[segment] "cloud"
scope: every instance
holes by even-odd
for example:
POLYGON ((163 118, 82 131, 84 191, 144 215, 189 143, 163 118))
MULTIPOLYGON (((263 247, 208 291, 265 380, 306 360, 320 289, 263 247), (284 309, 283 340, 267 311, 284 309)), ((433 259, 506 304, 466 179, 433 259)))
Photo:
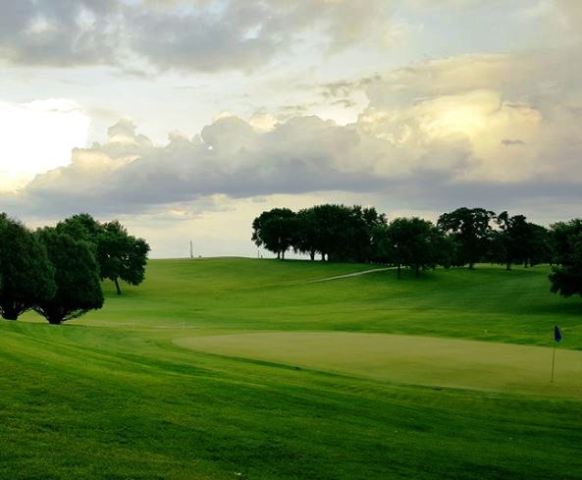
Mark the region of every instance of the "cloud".
POLYGON ((312 46, 328 52, 338 52, 362 42, 372 42, 382 47, 389 39, 391 12, 383 0, 369 0, 365 6, 353 0, 299 0, 292 2, 280 0, 179 0, 173 1, 75 0, 8 0, 2 3, 0 19, 0 59, 17 64, 63 66, 90 65, 114 65, 128 71, 138 72, 149 69, 160 71, 169 69, 213 72, 223 70, 248 70, 268 64, 278 54, 292 51, 295 45, 305 43, 310 36, 319 40, 312 46))
POLYGON ((109 64, 115 61, 118 54, 117 49, 120 39, 120 34, 117 15, 119 6, 115 0, 82 0, 78 1, 66 0, 9 0, 2 3, 0 19, 0 57, 17 64, 52 65, 63 66, 93 64, 109 64))
MULTIPOLYGON (((182 202, 196 202, 201 209, 210 208, 216 196, 241 199, 280 194, 299 194, 326 192, 376 193, 424 208, 431 204, 472 201, 492 195, 498 203, 546 198, 579 199, 582 185, 582 91, 579 68, 564 68, 566 53, 550 51, 544 54, 488 55, 464 55, 394 70, 374 79, 355 82, 368 96, 368 104, 354 124, 341 125, 313 116, 294 116, 284 120, 266 116, 248 121, 225 113, 192 138, 173 133, 165 145, 157 145, 138 132, 135 125, 126 119, 109 128, 107 142, 73 152, 71 164, 40 175, 15 196, 1 198, 4 208, 41 213, 71 213, 82 209, 97 212, 146 212, 182 202)), ((335 89, 341 99, 346 86, 335 89)))
POLYGON ((503 139, 501 142, 502 145, 507 146, 519 146, 526 145, 526 144, 523 140, 519 139, 503 139))
MULTIPOLYGON (((40 65, 64 67, 95 65, 114 66, 130 74, 154 73, 170 70, 208 72, 231 70, 249 71, 269 64, 286 54, 304 56, 308 51, 319 57, 363 46, 380 52, 395 44, 406 18, 412 21, 423 21, 416 16, 437 14, 441 10, 455 11, 468 10, 482 6, 478 0, 401 0, 390 2, 383 0, 294 0, 169 0, 4 0, 0 9, 0 60, 19 65, 40 65)), ((579 28, 582 12, 578 0, 556 0, 540 10, 552 27, 551 34, 567 43, 569 39, 579 40, 579 28)), ((504 2, 496 0, 499 9, 505 7, 504 2)))
POLYGON ((91 148, 74 150, 71 164, 38 176, 18 195, 4 198, 3 204, 36 212, 44 210, 55 212, 82 210, 109 212, 146 211, 156 206, 224 194, 233 197, 248 197, 278 193, 298 193, 321 190, 340 189, 351 191, 372 188, 378 181, 372 174, 355 167, 352 158, 359 142, 357 133, 313 117, 296 118, 265 132, 255 130, 249 123, 235 117, 224 117, 203 129, 200 135, 190 139, 174 134, 164 146, 155 146, 146 138, 137 134, 130 123, 124 121, 109 129, 109 140, 104 144, 95 144, 91 148))

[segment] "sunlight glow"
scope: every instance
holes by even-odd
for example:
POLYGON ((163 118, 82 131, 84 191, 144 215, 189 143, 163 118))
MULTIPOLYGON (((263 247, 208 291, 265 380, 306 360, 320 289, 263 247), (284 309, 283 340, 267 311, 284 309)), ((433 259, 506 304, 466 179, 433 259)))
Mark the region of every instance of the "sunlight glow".
POLYGON ((63 99, 50 99, 23 104, 12 104, 0 102, 0 129, 3 138, 0 144, 0 191, 15 190, 22 187, 38 174, 70 163, 72 148, 86 146, 90 123, 90 119, 75 102, 63 99))

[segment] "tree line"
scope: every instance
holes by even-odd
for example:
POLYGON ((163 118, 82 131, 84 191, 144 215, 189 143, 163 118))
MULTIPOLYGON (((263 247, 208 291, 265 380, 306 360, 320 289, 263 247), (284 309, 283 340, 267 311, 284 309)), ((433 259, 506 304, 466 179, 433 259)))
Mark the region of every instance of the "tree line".
POLYGON ((0 212, 0 315, 7 320, 17 320, 20 315, 29 310, 34 310, 47 319, 50 324, 58 324, 76 318, 93 309, 100 309, 104 302, 101 281, 107 279, 114 282, 117 293, 121 295, 120 280, 137 286, 144 279, 149 247, 145 240, 129 235, 125 227, 117 221, 100 223, 88 214, 80 214, 67 218, 53 227, 46 227, 31 231, 21 223, 0 212))
POLYGON ((550 279, 552 283, 552 291, 568 296, 577 293, 582 294, 582 220, 556 223, 549 228, 529 222, 524 215, 511 215, 505 211, 498 214, 482 208, 460 208, 440 215, 436 223, 416 217, 389 219, 372 207, 326 204, 311 207, 295 212, 287 208, 278 208, 266 211, 254 219, 252 239, 256 245, 274 253, 278 259, 284 259, 287 251, 309 255, 312 260, 343 262, 379 263, 394 266, 400 278, 402 268, 410 268, 418 276, 422 271, 442 266, 446 268, 467 266, 471 270, 480 262, 503 264, 510 271, 515 264, 530 267, 540 264, 549 264, 554 266, 550 279))

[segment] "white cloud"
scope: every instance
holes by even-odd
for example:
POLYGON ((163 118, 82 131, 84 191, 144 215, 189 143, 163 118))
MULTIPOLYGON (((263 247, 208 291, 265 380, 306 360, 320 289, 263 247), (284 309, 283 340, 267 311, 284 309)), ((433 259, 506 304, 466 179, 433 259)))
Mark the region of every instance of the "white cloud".
POLYGON ((582 136, 580 70, 566 67, 564 51, 532 55, 464 55, 420 64, 330 90, 329 96, 344 96, 354 88, 367 92, 368 104, 355 123, 341 125, 313 116, 298 116, 276 121, 270 117, 246 120, 229 114, 220 115, 197 135, 173 134, 164 145, 157 145, 141 134, 127 119, 109 128, 107 142, 74 151, 70 164, 38 176, 18 194, 4 199, 4 204, 17 212, 64 215, 83 210, 110 215, 117 213, 151 214, 165 210, 174 219, 180 218, 181 204, 190 205, 198 213, 216 209, 216 198, 244 199, 281 194, 309 195, 319 192, 377 193, 400 202, 400 209, 427 209, 427 205, 495 201, 510 209, 512 203, 542 198, 579 198, 582 184, 582 136))

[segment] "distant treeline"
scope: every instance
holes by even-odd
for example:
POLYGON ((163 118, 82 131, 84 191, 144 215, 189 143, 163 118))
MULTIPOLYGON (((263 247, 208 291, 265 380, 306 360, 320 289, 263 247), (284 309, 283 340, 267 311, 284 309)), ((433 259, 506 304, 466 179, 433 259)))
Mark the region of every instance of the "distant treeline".
POLYGON ((31 231, 18 221, 10 218, 4 213, 0 213, 0 314, 6 320, 15 320, 27 310, 34 310, 43 316, 52 324, 58 324, 77 317, 93 309, 101 308, 104 301, 100 280, 109 279, 115 283, 118 294, 121 293, 119 279, 135 285, 143 282, 149 246, 144 240, 132 237, 118 221, 100 223, 87 214, 76 215, 60 222, 55 226, 31 231))
POLYGON ((323 261, 392 264, 400 275, 401 267, 408 267, 418 275, 421 271, 441 266, 448 268, 466 266, 473 270, 476 263, 485 262, 504 264, 509 271, 516 263, 528 267, 540 264, 556 264, 551 277, 553 291, 568 295, 582 292, 582 220, 573 220, 567 223, 556 223, 549 228, 529 222, 524 215, 510 215, 505 211, 499 214, 482 208, 461 208, 441 215, 436 224, 417 217, 395 219, 389 222, 385 214, 381 214, 374 208, 326 204, 294 212, 286 208, 279 208, 264 212, 252 222, 254 243, 276 254, 282 260, 288 251, 309 255, 312 260, 319 258, 323 261))

